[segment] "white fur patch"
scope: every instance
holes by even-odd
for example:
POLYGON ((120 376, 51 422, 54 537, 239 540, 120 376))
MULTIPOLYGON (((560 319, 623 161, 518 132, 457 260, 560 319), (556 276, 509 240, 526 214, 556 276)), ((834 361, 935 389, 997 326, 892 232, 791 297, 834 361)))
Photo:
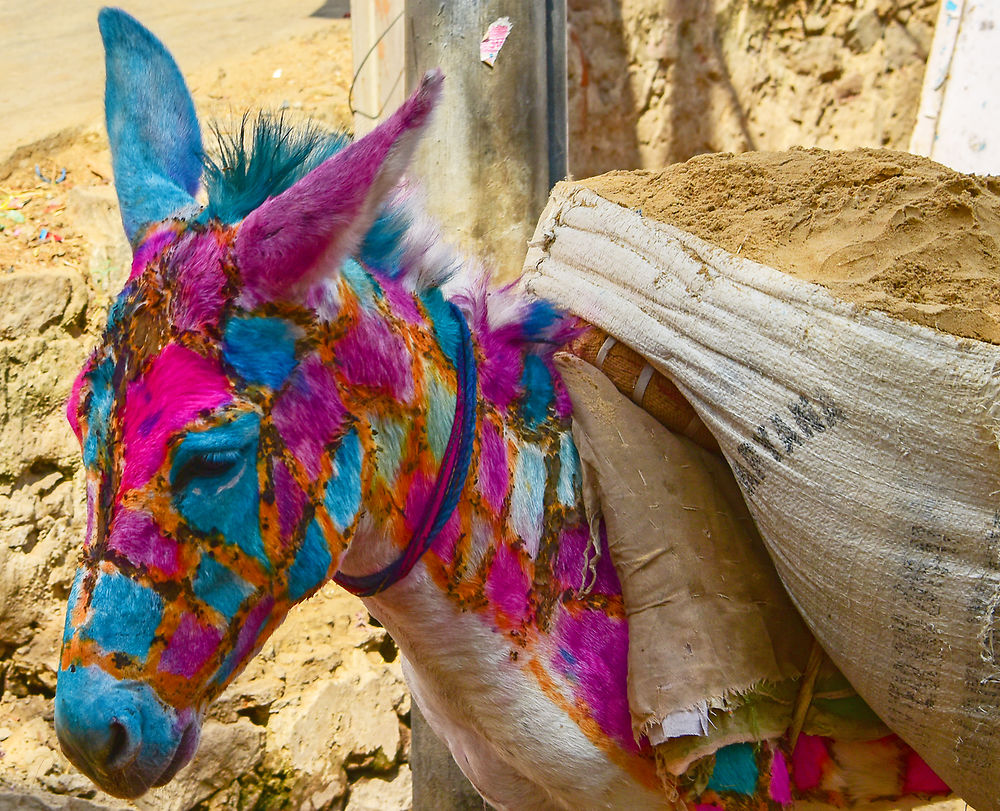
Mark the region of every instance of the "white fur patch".
POLYGON ((516 659, 509 639, 497 632, 478 613, 460 610, 435 584, 423 564, 419 564, 407 578, 376 597, 364 601, 397 642, 405 658, 404 671, 411 689, 432 728, 452 749, 461 768, 490 803, 501 811, 587 811, 601 809, 666 811, 669 807, 662 793, 645 788, 613 762, 586 737, 578 725, 546 696, 527 667, 528 652, 520 648, 516 659))
POLYGON ((514 530, 524 543, 525 547, 532 559, 537 558, 543 527, 544 499, 547 474, 545 463, 545 456, 539 447, 530 443, 523 443, 519 449, 516 461, 510 505, 510 524, 514 530))

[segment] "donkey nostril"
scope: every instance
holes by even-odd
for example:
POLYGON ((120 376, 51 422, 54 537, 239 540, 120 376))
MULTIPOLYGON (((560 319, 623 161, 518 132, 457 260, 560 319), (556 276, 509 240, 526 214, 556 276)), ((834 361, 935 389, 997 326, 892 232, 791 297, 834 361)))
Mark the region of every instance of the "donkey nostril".
MULTIPOLYGON (((106 791, 117 797, 133 799, 145 792, 163 773, 175 756, 181 734, 176 713, 161 701, 148 685, 130 680, 118 680, 98 667, 77 665, 75 672, 68 668, 60 670, 55 700, 54 721, 61 745, 69 760, 106 791)), ((178 769, 193 752, 193 745, 187 758, 178 763, 178 769)), ((7 808, 1 800, 0 808, 7 808)))
POLYGON ((106 760, 106 764, 109 769, 116 770, 128 765, 134 757, 136 750, 135 742, 124 724, 116 719, 110 722, 110 733, 106 760))

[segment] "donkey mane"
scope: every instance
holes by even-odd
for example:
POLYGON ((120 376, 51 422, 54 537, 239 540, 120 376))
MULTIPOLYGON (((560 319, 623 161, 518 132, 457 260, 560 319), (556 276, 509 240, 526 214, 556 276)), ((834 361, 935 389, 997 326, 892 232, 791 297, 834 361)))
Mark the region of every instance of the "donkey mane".
POLYGON ((283 112, 275 114, 267 111, 247 112, 243 114, 238 127, 232 131, 223 128, 219 122, 213 122, 210 127, 216 142, 216 154, 203 154, 203 180, 208 196, 208 204, 201 217, 207 219, 217 219, 228 224, 239 222, 267 199, 287 189, 320 163, 350 143, 349 134, 343 131, 327 132, 311 122, 295 127, 287 121, 283 112))
MULTIPOLYGON (((450 246, 425 212, 419 187, 405 181, 392 191, 357 249, 357 257, 370 273, 396 282, 415 295, 436 289, 463 311, 486 356, 510 358, 511 353, 540 356, 546 360, 576 333, 576 323, 545 301, 531 298, 515 284, 494 287, 489 269, 450 246)), ((316 167, 352 142, 346 131, 326 131, 312 121, 293 126, 282 113, 245 113, 236 129, 226 132, 217 122, 211 127, 216 143, 214 153, 203 155, 203 180, 209 201, 197 220, 236 224, 269 199, 289 188, 316 167)), ((493 364, 487 363, 482 373, 490 379, 493 364)))
MULTIPOLYGON (((321 163, 351 143, 351 136, 344 130, 329 132, 312 122, 295 126, 287 121, 284 114, 259 111, 255 116, 249 111, 242 116, 238 129, 226 131, 216 121, 210 126, 216 142, 215 154, 207 153, 203 156, 203 179, 208 198, 207 206, 198 218, 203 221, 216 220, 226 224, 234 224, 242 220, 268 199, 286 190, 321 163)), ((405 204, 398 203, 383 207, 358 250, 363 264, 393 276, 401 266, 405 234, 412 222, 405 204)))

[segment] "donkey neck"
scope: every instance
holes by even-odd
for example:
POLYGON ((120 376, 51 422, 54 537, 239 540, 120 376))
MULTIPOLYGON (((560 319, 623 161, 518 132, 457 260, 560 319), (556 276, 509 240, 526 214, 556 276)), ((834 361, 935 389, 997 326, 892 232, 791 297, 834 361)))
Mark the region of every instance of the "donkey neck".
MULTIPOLYGON (((608 769, 646 786, 656 782, 648 760, 640 754, 632 731, 626 692, 628 638, 620 587, 599 525, 590 526, 584 511, 579 459, 572 437, 568 398, 548 352, 539 355, 531 345, 496 347, 494 336, 477 329, 473 337, 480 360, 480 395, 476 418, 476 439, 469 474, 456 509, 416 568, 406 578, 364 602, 390 632, 409 663, 411 685, 425 707, 435 713, 438 732, 455 741, 468 735, 495 748, 481 754, 483 764, 501 757, 519 774, 556 773, 574 757, 595 775, 608 769), (510 719, 531 716, 554 736, 543 745, 510 719)), ((564 773, 569 782, 585 786, 592 775, 564 773)), ((350 546, 364 546, 363 532, 350 546)), ((423 407, 432 414, 435 404, 427 401, 423 407)))
MULTIPOLYGON (((485 611, 499 595, 495 562, 511 556, 530 582, 551 582, 553 566, 573 567, 569 557, 586 554, 591 542, 559 556, 562 531, 584 524, 579 462, 570 431, 569 400, 551 359, 553 346, 540 353, 535 346, 506 339, 499 348, 496 336, 479 329, 469 338, 479 362, 478 402, 471 416, 475 435, 471 457, 455 509, 447 508, 447 519, 421 563, 439 590, 464 607, 485 611)), ((367 574, 396 560, 412 538, 406 530, 426 514, 426 503, 442 486, 442 458, 452 435, 461 430, 461 387, 454 359, 459 341, 449 306, 437 290, 403 301, 387 282, 383 287, 384 300, 395 300, 394 313, 385 320, 379 314, 359 314, 370 375, 376 375, 375 362, 383 363, 383 375, 394 378, 398 401, 390 405, 362 391, 355 406, 370 434, 375 471, 364 517, 343 561, 342 572, 367 574), (427 312, 431 327, 423 329, 423 341, 399 340, 390 323, 402 313, 421 311, 427 312)), ((518 620, 544 628, 551 604, 530 606, 518 620)), ((353 365, 353 347, 336 349, 339 363, 353 365)))
MULTIPOLYGON (((334 576, 335 582, 360 597, 375 595, 406 577, 426 552, 454 511, 467 481, 475 437, 477 400, 477 365, 474 347, 466 320, 455 304, 440 302, 425 302, 427 309, 433 313, 432 328, 438 343, 437 349, 447 358, 455 373, 454 404, 450 430, 442 448, 444 426, 442 402, 450 396, 431 385, 415 387, 424 392, 423 414, 427 415, 426 441, 417 433, 416 459, 409 460, 413 467, 427 467, 426 456, 438 468, 431 478, 431 487, 413 500, 407 498, 404 519, 410 534, 396 558, 376 571, 363 575, 353 575, 340 570, 334 576)), ((432 384, 439 379, 434 369, 413 367, 413 380, 432 384)), ((379 415, 369 415, 369 435, 375 441, 379 430, 372 427, 379 415)), ((403 450, 382 446, 382 457, 400 455, 403 450)), ((423 356, 441 368, 440 360, 433 352, 423 356)), ((372 440, 373 451, 379 453, 379 443, 372 440)))
MULTIPOLYGON (((441 649, 440 622, 455 612, 472 616, 493 634, 491 645, 514 659, 532 656, 556 643, 549 640, 560 616, 569 611, 593 612, 614 620, 622 616, 619 585, 606 551, 606 542, 585 518, 579 460, 571 434, 570 402, 552 360, 553 349, 499 337, 480 321, 471 333, 479 370, 473 451, 458 503, 411 574, 367 601, 373 612, 393 626, 394 636, 412 639, 416 649, 426 643, 429 655, 441 649)), ((423 351, 411 340, 397 365, 407 373, 395 375, 410 382, 398 386, 414 392, 412 401, 389 406, 377 398, 359 397, 356 403, 370 432, 374 473, 365 499, 366 510, 341 564, 341 571, 357 576, 377 571, 399 557, 433 486, 440 459, 455 422, 457 373, 442 351, 423 351), (434 469, 425 469, 430 457, 434 469)), ((440 348, 442 319, 433 312, 444 301, 414 296, 405 306, 429 311, 435 329, 424 329, 423 338, 440 348)), ((374 357, 382 351, 368 343, 368 353, 374 357)))

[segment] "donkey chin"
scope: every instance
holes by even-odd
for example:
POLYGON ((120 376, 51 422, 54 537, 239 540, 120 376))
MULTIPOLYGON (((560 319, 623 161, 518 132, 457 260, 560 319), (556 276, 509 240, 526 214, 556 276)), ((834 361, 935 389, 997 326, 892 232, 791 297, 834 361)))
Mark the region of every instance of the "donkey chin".
POLYGON ((201 723, 200 714, 193 710, 179 711, 164 703, 147 684, 131 680, 118 680, 96 667, 74 666, 59 672, 55 709, 55 726, 62 749, 69 760, 107 793, 118 798, 135 799, 153 787, 164 785, 192 758, 198 746, 201 723))

